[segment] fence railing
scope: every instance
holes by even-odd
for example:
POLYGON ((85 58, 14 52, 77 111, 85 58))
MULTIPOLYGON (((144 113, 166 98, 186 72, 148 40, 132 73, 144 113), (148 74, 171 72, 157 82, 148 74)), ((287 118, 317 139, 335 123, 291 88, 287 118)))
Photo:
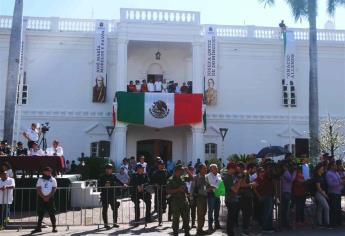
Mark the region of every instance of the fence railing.
MULTIPOLYGON (((92 186, 86 192, 84 188, 63 187, 59 187, 54 195, 54 199, 56 211, 57 226, 69 228, 71 226, 100 226, 104 225, 102 213, 103 209, 102 205, 107 205, 109 209, 106 215, 110 226, 116 222, 124 228, 129 228, 131 224, 147 224, 150 222, 155 222, 159 225, 168 221, 171 216, 171 207, 169 199, 165 194, 165 186, 146 186, 144 193, 139 193, 132 187, 113 187, 101 188, 96 186, 92 186), (137 209, 139 209, 139 217, 135 217, 135 203, 137 200, 140 202, 137 209), (117 217, 113 215, 112 208, 118 207, 118 213, 117 217), (147 209, 153 217, 149 219, 145 217, 147 209), (105 202, 108 204, 101 204, 105 202)), ((2 206, 0 209, 0 221, 9 217, 5 225, 18 229, 27 226, 35 227, 37 220, 36 214, 38 205, 38 196, 36 192, 36 188, 15 188, 13 191, 13 203, 9 204, 9 213, 8 215, 2 206)), ((275 193, 274 208, 274 223, 278 229, 280 225, 280 209, 281 199, 279 192, 275 193)), ((306 206, 306 218, 315 219, 315 204, 312 198, 308 198, 306 206)), ((227 212, 224 197, 221 197, 220 218, 220 222, 226 222, 227 212)), ((6 205, 9 196, 3 197, 11 192, 1 190, 0 195, 3 194, 0 198, 4 200, 0 206, 6 205)), ((50 219, 45 219, 43 223, 50 225, 50 219)))
MULTIPOLYGON (((104 224, 102 213, 104 202, 109 203, 107 215, 109 225, 116 223, 124 227, 128 227, 132 224, 146 224, 153 221, 159 225, 170 220, 172 212, 169 198, 166 197, 165 186, 146 186, 144 193, 139 193, 132 187, 115 187, 101 188, 96 186, 92 186, 86 190, 82 188, 64 187, 59 187, 54 195, 54 199, 56 211, 57 226, 64 226, 68 228, 71 226, 100 226, 104 224), (115 220, 113 217, 112 206, 118 207, 118 215, 115 220), (138 199, 140 202, 138 206, 139 212, 139 217, 135 215, 135 203, 138 199), (151 219, 145 218, 147 209, 152 216, 151 219)), ((36 214, 38 205, 38 196, 35 188, 15 188, 13 191, 13 203, 8 205, 10 210, 8 216, 5 211, 0 212, 0 220, 9 217, 7 224, 13 228, 19 229, 25 226, 35 227, 37 220, 36 214)), ((226 221, 226 209, 224 197, 221 197, 220 219, 221 223, 226 221)), ((51 226, 50 220, 45 218, 44 223, 51 226)), ((0 191, 0 194, 7 194, 10 192, 0 191)), ((278 214, 275 215, 275 219, 278 220, 278 214)), ((277 205, 274 210, 277 213, 277 205)), ((4 201, 2 204, 8 203, 4 201)), ((6 197, 1 199, 7 199, 6 197)))

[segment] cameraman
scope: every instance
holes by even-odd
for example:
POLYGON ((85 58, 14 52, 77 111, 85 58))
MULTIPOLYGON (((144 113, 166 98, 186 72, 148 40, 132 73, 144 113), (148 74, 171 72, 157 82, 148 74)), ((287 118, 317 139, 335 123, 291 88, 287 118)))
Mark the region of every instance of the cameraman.
POLYGON ((27 129, 28 130, 23 133, 24 138, 28 140, 28 148, 31 149, 33 145, 34 142, 38 142, 40 134, 39 130, 37 129, 37 125, 36 123, 32 123, 31 126, 31 128, 27 129))

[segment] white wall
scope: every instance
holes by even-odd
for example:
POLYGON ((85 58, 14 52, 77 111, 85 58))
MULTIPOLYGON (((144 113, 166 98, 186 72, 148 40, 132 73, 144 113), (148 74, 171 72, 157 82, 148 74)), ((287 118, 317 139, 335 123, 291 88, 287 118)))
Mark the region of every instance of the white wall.
MULTIPOLYGON (((116 34, 109 37, 108 56, 108 80, 107 101, 104 105, 91 103, 93 80, 93 40, 92 33, 74 33, 29 31, 27 40, 26 67, 29 90, 28 104, 24 106, 22 129, 28 127, 31 122, 50 121, 52 128, 48 135, 48 142, 57 137, 64 147, 67 159, 76 159, 82 151, 89 156, 89 142, 108 139, 105 127, 111 124, 111 113, 116 75, 116 34)), ((287 129, 287 121, 288 109, 283 107, 281 99, 282 58, 283 44, 278 40, 250 39, 237 40, 232 38, 222 38, 219 47, 219 75, 217 84, 218 94, 218 106, 208 108, 208 126, 229 127, 229 132, 225 140, 224 151, 226 156, 232 153, 246 153, 257 152, 264 144, 259 141, 265 139, 271 144, 283 145, 288 143, 288 139, 278 136, 287 129)), ((319 89, 320 113, 323 117, 328 113, 345 118, 345 47, 343 43, 319 41, 319 89)), ((292 127, 301 137, 308 128, 308 45, 306 41, 297 41, 297 60, 296 81, 297 107, 291 109, 292 127)), ((135 155, 136 140, 159 138, 173 140, 173 160, 179 160, 193 155, 186 150, 190 145, 187 128, 165 129, 157 132, 153 129, 129 127, 127 142, 128 156, 135 155)), ((163 66, 168 80, 182 81, 191 80, 191 43, 173 43, 165 42, 161 47, 162 58, 160 62, 163 66)), ((137 42, 129 43, 128 64, 128 80, 142 79, 141 77, 149 65, 154 62, 155 43, 137 42)), ((5 85, 7 66, 9 30, 0 30, 0 139, 2 135, 5 85)), ((220 146, 220 140, 216 134, 205 136, 204 143, 217 142, 220 146)), ((222 147, 218 146, 218 155, 222 147)))

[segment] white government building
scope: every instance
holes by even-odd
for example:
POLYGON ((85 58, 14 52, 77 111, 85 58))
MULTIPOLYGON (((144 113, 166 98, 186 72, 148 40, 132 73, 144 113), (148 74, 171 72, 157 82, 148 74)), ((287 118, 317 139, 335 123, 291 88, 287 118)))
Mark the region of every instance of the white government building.
MULTIPOLYGON (((234 153, 257 153, 263 146, 295 144, 295 139, 308 139, 308 79, 309 69, 308 46, 308 29, 291 29, 295 39, 290 42, 294 47, 293 74, 289 80, 291 87, 286 82, 286 66, 283 40, 280 28, 258 27, 259 26, 201 25, 199 12, 138 9, 120 9, 121 15, 119 20, 102 21, 79 19, 25 17, 24 46, 23 59, 24 83, 27 87, 26 104, 21 105, 20 130, 27 129, 32 122, 49 122, 51 127, 47 135, 49 145, 55 138, 59 139, 64 149, 66 159, 73 160, 79 158, 82 152, 87 156, 109 156, 118 163, 125 157, 135 156, 142 152, 150 158, 158 155, 165 159, 191 161, 195 162, 198 157, 203 160, 216 156, 225 158, 234 153), (207 114, 207 128, 204 133, 203 123, 164 128, 156 128, 117 122, 112 134, 108 135, 107 126, 112 126, 112 113, 115 91, 125 91, 129 81, 141 80, 156 76, 181 84, 188 81, 193 81, 193 93, 204 93, 204 78, 207 86, 208 76, 204 73, 206 66, 206 30, 214 30, 213 40, 216 46, 213 60, 215 64, 214 87, 217 96, 215 104, 203 106, 207 114), (93 88, 95 84, 96 66, 95 46, 97 35, 96 25, 103 21, 106 32, 104 72, 107 76, 105 103, 93 103, 93 88), (219 128, 227 128, 228 132, 223 143, 219 128), (156 52, 161 53, 158 59, 156 52)), ((320 115, 324 118, 328 114, 345 119, 345 31, 320 29, 318 33, 319 45, 319 93, 320 115)), ((2 137, 10 31, 12 18, 7 16, 0 16, 0 137, 2 137)))

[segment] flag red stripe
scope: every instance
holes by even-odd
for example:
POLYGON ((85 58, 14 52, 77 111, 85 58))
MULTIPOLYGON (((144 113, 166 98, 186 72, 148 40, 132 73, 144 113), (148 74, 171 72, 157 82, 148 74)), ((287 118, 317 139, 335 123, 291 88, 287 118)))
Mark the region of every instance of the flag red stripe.
POLYGON ((178 125, 189 124, 198 123, 202 121, 202 94, 175 94, 174 97, 175 108, 174 113, 174 125, 178 125))
POLYGON ((113 108, 112 119, 114 127, 116 126, 116 113, 114 105, 113 108))

